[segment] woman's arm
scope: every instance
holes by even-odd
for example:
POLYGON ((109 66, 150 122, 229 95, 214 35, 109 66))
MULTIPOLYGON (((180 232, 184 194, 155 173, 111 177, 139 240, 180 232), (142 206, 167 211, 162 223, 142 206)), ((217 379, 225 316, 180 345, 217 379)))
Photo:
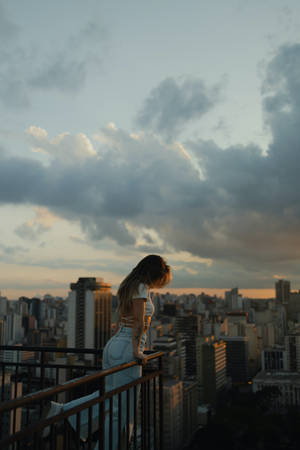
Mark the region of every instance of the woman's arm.
POLYGON ((132 331, 133 354, 135 358, 144 359, 144 355, 140 351, 140 347, 141 339, 144 329, 145 304, 148 299, 142 298, 136 298, 132 301, 133 305, 132 314, 134 319, 132 331))

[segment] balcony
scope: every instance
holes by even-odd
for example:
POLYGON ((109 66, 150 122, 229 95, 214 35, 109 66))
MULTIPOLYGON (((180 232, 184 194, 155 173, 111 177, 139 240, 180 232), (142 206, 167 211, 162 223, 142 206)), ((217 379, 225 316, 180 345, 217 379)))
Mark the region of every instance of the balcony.
POLYGON ((106 370, 101 370, 101 357, 102 351, 93 349, 80 349, 40 347, 0 346, 1 392, 0 415, 0 450, 38 449, 42 447, 46 450, 75 449, 113 449, 113 440, 119 450, 126 449, 159 450, 163 445, 163 389, 162 366, 163 352, 148 352, 146 365, 140 378, 113 390, 106 390, 106 380, 108 376, 137 365, 134 361, 106 370), (46 419, 45 412, 51 401, 68 402, 81 398, 81 403, 72 403, 70 409, 61 411, 46 419), (64 355, 65 363, 56 362, 63 358, 53 358, 54 355, 64 355), (22 358, 26 351, 27 359, 22 358))

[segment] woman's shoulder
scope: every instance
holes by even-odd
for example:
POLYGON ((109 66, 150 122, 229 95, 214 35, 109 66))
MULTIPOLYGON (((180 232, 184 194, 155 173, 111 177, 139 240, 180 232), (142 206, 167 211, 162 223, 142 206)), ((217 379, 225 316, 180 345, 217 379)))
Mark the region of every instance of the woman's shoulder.
POLYGON ((138 298, 142 298, 147 299, 148 297, 148 291, 149 291, 148 287, 144 283, 140 283, 138 287, 137 293, 132 296, 133 299, 138 298))

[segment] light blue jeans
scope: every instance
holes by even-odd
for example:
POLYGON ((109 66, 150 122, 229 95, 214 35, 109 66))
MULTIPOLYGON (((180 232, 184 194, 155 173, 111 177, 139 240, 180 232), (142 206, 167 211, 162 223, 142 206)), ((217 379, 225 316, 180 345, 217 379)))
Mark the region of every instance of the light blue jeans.
MULTIPOLYGON (((132 337, 132 328, 121 326, 117 333, 108 341, 103 350, 103 354, 102 369, 108 369, 122 364, 134 360, 133 354, 132 337)), ((105 384, 107 392, 129 383, 139 378, 142 374, 142 370, 141 366, 134 366, 106 377, 105 384)), ((113 401, 113 430, 112 435, 113 441, 112 450, 118 449, 118 396, 114 396, 113 401)), ((63 405, 63 410, 66 411, 72 408, 99 396, 99 390, 91 394, 69 402, 63 405)), ((127 397, 126 392, 122 392, 122 396, 121 429, 124 431, 126 423, 126 413, 127 409, 126 405, 127 397)), ((132 430, 134 409, 134 389, 130 390, 130 428, 132 430)), ((88 422, 88 409, 81 411, 80 422, 81 428, 86 430, 88 422)), ((109 414, 106 414, 105 427, 105 450, 109 448, 109 414)), ((97 419, 99 412, 99 408, 96 404, 92 409, 92 420, 97 419)), ((147 334, 143 334, 141 340, 140 351, 143 352, 147 334)), ((69 417, 69 421, 75 430, 76 428, 76 415, 69 417)), ((109 400, 106 400, 105 411, 109 411, 109 400)), ((137 385, 137 401, 139 395, 140 385, 137 385)), ((97 444, 94 450, 98 449, 98 442, 97 444)), ((87 434, 85 430, 83 434, 87 434)), ((130 436, 130 430, 128 432, 130 436)))

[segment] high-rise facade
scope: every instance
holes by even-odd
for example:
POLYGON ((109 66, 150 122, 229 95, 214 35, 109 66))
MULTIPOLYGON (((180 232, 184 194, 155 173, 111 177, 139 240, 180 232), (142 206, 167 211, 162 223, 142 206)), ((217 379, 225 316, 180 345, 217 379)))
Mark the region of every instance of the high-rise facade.
POLYGON ((198 413, 197 409, 198 405, 197 392, 198 387, 197 386, 197 382, 193 381, 185 380, 183 383, 183 436, 184 440, 188 440, 186 439, 193 436, 198 426, 198 413))
POLYGON ((71 283, 71 292, 69 293, 68 304, 69 308, 68 317, 68 347, 85 348, 103 348, 111 335, 111 285, 105 282, 100 278, 88 277, 86 278, 80 277, 76 283, 71 283))
POLYGON ((153 349, 157 351, 161 351, 165 352, 163 368, 164 368, 164 375, 172 377, 177 377, 182 380, 184 377, 185 347, 182 343, 181 337, 177 335, 177 339, 172 336, 161 336, 156 339, 153 343, 153 349))
POLYGON ((186 377, 195 376, 196 372, 196 337, 200 335, 200 323, 201 319, 200 315, 188 313, 189 314, 181 314, 176 317, 175 326, 175 330, 176 334, 180 333, 185 342, 186 346, 185 372, 186 377))
POLYGON ((283 346, 276 346, 269 348, 263 349, 261 357, 261 365, 262 371, 271 372, 276 372, 285 370, 286 372, 288 369, 287 356, 287 352, 283 346))
POLYGON ((300 335, 296 334, 294 335, 288 335, 284 337, 284 346, 286 351, 287 357, 287 366, 289 371, 294 372, 300 372, 300 335))
POLYGON ((178 450, 182 449, 183 437, 183 382, 172 378, 168 378, 164 380, 163 389, 163 408, 164 422, 163 445, 164 450, 178 450))
POLYGON ((248 346, 248 338, 240 336, 235 337, 226 336, 222 337, 226 344, 226 360, 227 376, 231 377, 233 383, 245 383, 249 381, 249 369, 248 346))
POLYGON ((281 304, 286 305, 289 303, 290 295, 290 281, 282 279, 279 279, 275 284, 276 298, 281 304))
POLYGON ((226 370, 226 346, 225 342, 221 340, 217 341, 216 341, 213 336, 205 338, 199 336, 196 340, 197 356, 197 371, 198 393, 198 399, 200 403, 205 403, 216 404, 219 395, 225 388, 227 383, 226 370))

